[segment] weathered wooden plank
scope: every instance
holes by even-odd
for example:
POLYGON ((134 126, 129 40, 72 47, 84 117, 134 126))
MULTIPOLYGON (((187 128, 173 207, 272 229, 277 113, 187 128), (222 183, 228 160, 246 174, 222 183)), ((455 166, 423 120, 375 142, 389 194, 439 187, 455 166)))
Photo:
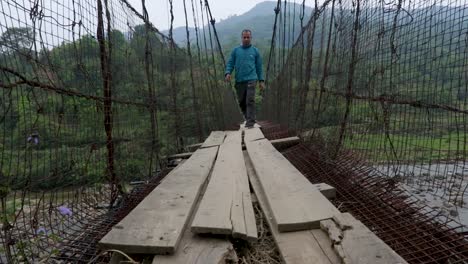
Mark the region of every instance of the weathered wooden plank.
POLYGON ((195 201, 199 194, 201 188, 209 175, 218 151, 218 146, 213 148, 199 149, 184 163, 176 168, 161 182, 159 186, 144 199, 135 209, 113 228, 109 233, 104 236, 99 243, 100 247, 106 249, 117 249, 127 253, 136 253, 157 254, 174 253, 178 245, 183 234, 183 231, 193 210, 195 201))
POLYGON ((239 220, 233 220, 233 236, 236 237, 243 238, 249 241, 254 241, 258 239, 254 210, 253 211, 252 201, 246 167, 245 165, 244 156, 241 147, 241 133, 239 130, 236 145, 237 143, 236 154, 236 165, 241 169, 242 173, 235 175, 237 176, 236 181, 237 191, 235 197, 235 204, 239 203, 241 210, 234 210, 231 214, 239 220))
POLYGON ((311 232, 311 233, 314 237, 320 246, 326 256, 327 256, 331 263, 341 264, 341 259, 338 255, 334 250, 332 246, 333 244, 327 233, 323 230, 319 229, 314 229, 309 231, 311 232))
POLYGON ((244 138, 244 142, 257 141, 255 140, 263 139, 265 138, 260 128, 252 128, 250 129, 245 129, 244 132, 245 133, 244 138))
POLYGON ((243 194, 243 202, 244 212, 246 231, 246 239, 249 241, 255 241, 258 239, 258 235, 254 210, 253 208, 252 201, 251 192, 250 194, 248 179, 246 178, 247 182, 246 185, 248 189, 248 190, 244 191, 243 194))
POLYGON ((217 146, 221 145, 224 141, 225 137, 225 132, 223 131, 212 131, 210 135, 205 141, 202 145, 201 148, 205 148, 210 147, 217 146))
POLYGON ((191 232, 188 228, 181 243, 180 249, 172 255, 156 255, 153 259, 153 264, 208 264, 231 263, 226 260, 234 258, 235 253, 232 244, 227 239, 207 237, 201 237, 191 232))
POLYGON ((328 232, 332 241, 334 245, 335 250, 341 258, 343 263, 348 264, 405 264, 407 262, 372 232, 363 224, 348 213, 344 213, 335 217, 334 220, 326 220, 321 223, 322 229, 328 232))
MULTIPOLYGON (((232 263, 236 263, 237 257, 232 245, 227 238, 215 238, 206 236, 202 237, 194 234, 190 231, 190 228, 186 228, 180 244, 179 250, 177 250, 173 255, 155 255, 152 261, 153 264, 213 264, 232 263)), ((196 202, 195 211, 197 210, 200 204, 201 198, 200 196, 196 202)), ((192 214, 189 223, 191 224, 193 220, 194 214, 192 214)), ((201 192, 205 192, 207 184, 205 184, 201 192)))
POLYGON ((266 196, 269 207, 271 210, 274 222, 280 232, 304 230, 306 229, 319 228, 321 220, 332 218, 334 214, 340 213, 337 209, 280 153, 274 148, 268 140, 263 139, 255 141, 246 141, 247 150, 266 196))
POLYGON ((340 262, 336 254, 331 247, 331 242, 319 236, 316 231, 322 231, 318 229, 310 231, 310 230, 281 233, 276 229, 272 219, 272 215, 267 203, 266 199, 248 154, 244 151, 244 156, 250 182, 253 188, 259 204, 264 214, 283 261, 286 264, 301 264, 305 263, 324 264, 339 264, 340 262))
POLYGON ((224 142, 225 143, 229 143, 240 146, 240 145, 242 142, 242 136, 241 131, 225 131, 225 135, 226 135, 224 142))
POLYGON ((233 237, 238 238, 247 239, 247 230, 246 221, 244 210, 244 193, 248 191, 250 196, 250 191, 248 185, 247 174, 243 157, 241 146, 242 140, 242 136, 241 131, 237 131, 227 136, 226 143, 230 143, 234 145, 231 151, 236 153, 232 153, 234 158, 231 161, 232 166, 239 168, 239 172, 230 176, 234 179, 233 190, 233 199, 231 209, 231 220, 233 227, 232 233, 233 237))
POLYGON ((331 241, 336 242, 340 242, 343 236, 342 230, 336 226, 335 222, 333 220, 329 219, 321 221, 321 229, 327 232, 331 241))
MULTIPOLYGON (((236 238, 247 239, 247 229, 244 216, 243 193, 244 189, 242 185, 242 178, 237 174, 233 174, 235 175, 231 175, 234 181, 231 187, 233 189, 233 193, 231 209, 232 234, 236 238)), ((240 162, 244 162, 242 158, 240 160, 235 166, 239 167, 240 162)), ((247 177, 246 171, 244 168, 245 177, 247 177)), ((239 150, 241 153, 240 144, 239 144, 239 150)))
POLYGON ((234 149, 236 148, 235 144, 229 144, 230 136, 228 136, 228 141, 221 145, 219 150, 219 154, 213 169, 212 175, 202 199, 199 207, 195 214, 191 227, 192 232, 197 233, 206 233, 231 235, 233 227, 231 220, 231 212, 232 208, 235 183, 235 174, 240 172, 239 168, 230 162, 234 159, 234 149))
POLYGON ((320 183, 318 184, 314 184, 315 187, 328 199, 334 199, 336 196, 336 189, 333 187, 325 183, 320 183))
POLYGON ((241 131, 227 133, 226 141, 220 147, 218 158, 215 164, 211 178, 200 205, 195 215, 191 228, 192 232, 197 233, 231 234, 235 237, 246 239, 256 239, 256 228, 246 170, 241 148, 241 131), (254 222, 254 226, 250 225, 254 222))

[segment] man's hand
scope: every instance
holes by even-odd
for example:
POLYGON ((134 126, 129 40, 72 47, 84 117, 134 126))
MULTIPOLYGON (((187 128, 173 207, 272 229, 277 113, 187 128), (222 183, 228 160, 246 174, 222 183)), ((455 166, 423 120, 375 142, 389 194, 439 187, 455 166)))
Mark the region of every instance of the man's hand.
POLYGON ((265 88, 265 83, 264 82, 260 82, 259 85, 260 91, 263 91, 265 88))
POLYGON ((225 79, 226 82, 230 82, 231 80, 231 74, 226 74, 225 79))

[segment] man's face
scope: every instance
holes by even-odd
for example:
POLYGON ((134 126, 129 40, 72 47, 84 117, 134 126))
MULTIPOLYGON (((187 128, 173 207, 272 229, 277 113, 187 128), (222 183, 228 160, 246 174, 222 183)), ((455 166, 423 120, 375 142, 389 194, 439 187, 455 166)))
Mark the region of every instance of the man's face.
POLYGON ((242 35, 242 42, 243 46, 247 46, 250 45, 251 41, 251 33, 249 32, 243 32, 242 35))

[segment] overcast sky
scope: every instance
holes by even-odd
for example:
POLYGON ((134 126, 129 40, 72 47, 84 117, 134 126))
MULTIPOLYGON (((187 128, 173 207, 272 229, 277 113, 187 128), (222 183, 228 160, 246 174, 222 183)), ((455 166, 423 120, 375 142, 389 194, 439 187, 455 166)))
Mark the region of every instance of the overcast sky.
MULTIPOLYGON (((267 0, 210 0, 209 3, 212 13, 217 22, 221 19, 224 19, 231 15, 237 14, 238 15, 242 14, 250 10, 257 4, 267 0)), ((169 0, 146 0, 146 5, 151 22, 160 30, 164 30, 168 29, 170 24, 169 9, 169 0)), ((175 21, 174 19, 174 27, 185 26, 185 21, 183 4, 183 0, 173 0, 175 21)), ((191 7, 192 0, 186 0, 188 12, 189 24, 192 26, 193 22, 191 7)), ((131 4, 141 12, 141 0, 128 0, 131 4)), ((194 0, 197 5, 199 11, 200 0, 194 0)), ((295 0, 294 2, 302 4, 302 0, 295 0)), ((306 3, 309 2, 308 6, 313 1, 307 0, 306 3)), ((272 14, 275 11, 271 10, 272 14)), ((290 3, 294 1, 289 0, 290 3)))
MULTIPOLYGON (((216 20, 224 19, 231 15, 235 14, 240 15, 253 8, 257 4, 266 1, 278 2, 276 0, 209 0, 210 7, 213 15, 216 20)), ((168 29, 170 24, 169 17, 169 0, 146 0, 146 4, 151 22, 160 30, 164 30, 168 29)), ((183 4, 183 0, 173 0, 175 20, 174 21, 174 27, 185 26, 185 22, 183 4)), ((437 4, 438 5, 466 5, 468 0, 412 0, 413 5, 421 5, 421 3, 426 3, 425 5, 437 4)), ((193 26, 193 19, 191 9, 192 0, 186 0, 188 11, 189 25, 193 26)), ((127 0, 141 13, 141 0, 127 0)), ((306 0, 306 5, 310 6, 314 5, 315 0, 306 0)), ((303 0, 288 0, 288 2, 295 2, 302 5, 303 0)), ((197 5, 199 11, 200 0, 193 0, 197 5)), ((326 0, 318 0, 319 5, 326 0)), ((272 14, 275 11, 271 10, 272 14)), ((409 1, 405 1, 407 4, 409 1)))
MULTIPOLYGON (((54 46, 61 43, 64 40, 68 40, 72 39, 70 30, 63 30, 60 25, 70 25, 70 20, 73 16, 71 12, 72 3, 78 4, 89 3, 93 0, 80 1, 76 0, 42 0, 38 2, 43 5, 44 19, 42 26, 41 31, 50 33, 51 39, 47 40, 47 44, 54 46)), ((32 3, 36 3, 38 0, 0 0, 0 34, 10 27, 31 27, 30 11, 32 3)), ((232 15, 241 15, 253 8, 257 4, 267 0, 209 0, 212 13, 217 22, 232 15)), ((163 31, 169 29, 169 0, 146 0, 146 4, 151 22, 159 29, 163 31)), ((437 5, 447 5, 466 6, 467 0, 404 0, 414 7, 437 5)), ((183 4, 183 0, 173 0, 174 4, 174 27, 185 26, 185 21, 183 4)), ((96 22, 94 17, 87 12, 79 13, 84 17, 86 22, 82 25, 86 28, 81 34, 94 34, 96 22)), ((193 27, 192 0, 186 0, 188 12, 189 26, 193 27)), ((141 0, 126 0, 141 13, 142 13, 141 0)), ((206 0, 193 0, 196 5, 196 9, 200 14, 200 1, 204 3, 206 0)), ((121 20, 119 29, 124 31, 127 30, 125 20, 121 20)), ((306 5, 312 7, 314 4, 315 0, 305 0, 306 5)), ((120 7, 119 1, 115 0, 113 6, 118 11, 120 7)), ((294 2, 298 4, 302 4, 303 0, 288 0, 288 2, 294 2)), ((134 16, 134 22, 141 25, 141 20, 134 16)), ((326 0, 318 0, 319 6, 326 0)), ((276 3, 278 0, 270 0, 270 2, 276 3)), ((346 0, 345 3, 350 4, 351 1, 346 0)), ((372 3, 378 3, 378 1, 372 1, 372 3)), ((197 22, 201 27, 201 21, 197 22)), ((274 14, 273 9, 270 14, 274 14)))

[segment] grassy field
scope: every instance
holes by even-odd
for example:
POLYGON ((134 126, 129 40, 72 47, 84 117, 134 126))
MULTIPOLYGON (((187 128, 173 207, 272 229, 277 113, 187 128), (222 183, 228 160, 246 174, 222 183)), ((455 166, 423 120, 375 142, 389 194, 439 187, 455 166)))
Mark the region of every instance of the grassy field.
POLYGON ((439 136, 429 135, 401 135, 389 134, 388 136, 383 133, 377 134, 365 134, 361 135, 357 134, 352 135, 345 138, 344 145, 346 148, 358 150, 367 154, 371 154, 371 158, 376 161, 385 161, 397 158, 400 160, 420 161, 443 160, 451 160, 463 157, 463 148, 467 151, 466 147, 464 143, 464 138, 468 138, 468 133, 464 134, 458 134, 454 132, 439 136), (394 156, 393 149, 397 155, 394 156))
MULTIPOLYGON (((425 131, 420 134, 402 134, 404 133, 386 135, 383 131, 378 133, 376 132, 371 133, 362 128, 350 127, 350 130, 354 133, 347 133, 342 144, 347 149, 353 150, 361 154, 370 161, 382 163, 396 160, 401 161, 416 161, 420 162, 441 161, 451 161, 457 159, 466 158, 468 149, 465 143, 468 138, 468 133, 462 133, 437 131, 437 133, 430 131, 425 131)), ((329 143, 329 147, 333 147, 338 139, 340 126, 323 127, 317 130, 324 139, 329 143)))

